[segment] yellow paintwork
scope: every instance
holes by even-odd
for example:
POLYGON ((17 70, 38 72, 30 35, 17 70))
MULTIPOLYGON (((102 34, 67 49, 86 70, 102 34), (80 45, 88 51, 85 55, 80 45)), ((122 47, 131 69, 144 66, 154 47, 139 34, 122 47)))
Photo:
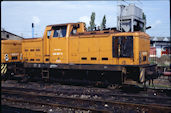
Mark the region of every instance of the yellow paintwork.
MULTIPOLYGON (((69 63, 91 64, 104 64, 123 65, 139 65, 139 56, 139 52, 145 52, 149 53, 149 46, 150 48, 149 37, 144 33, 140 32, 137 32, 133 33, 118 33, 107 35, 101 35, 103 36, 97 35, 87 36, 73 37, 69 37, 69 49, 70 47, 69 54, 69 63), (112 55, 112 36, 134 36, 133 43, 134 51, 134 58, 113 58, 112 55), (87 57, 87 60, 81 60, 81 57, 87 57), (95 57, 98 59, 96 60, 91 60, 91 57, 95 57), (105 61, 104 60, 100 60, 104 57, 109 59, 105 61), (143 38, 143 37, 147 37, 148 38, 143 38), (141 37, 141 38, 138 37, 142 36, 141 37)), ((147 56, 147 60, 143 62, 140 63, 141 64, 148 64, 148 53, 147 56)), ((141 57, 143 57, 142 55, 141 57)))
POLYGON ((22 58, 21 49, 21 45, 22 41, 20 40, 1 40, 1 63, 17 62, 20 62, 22 58), (13 56, 13 58, 16 57, 16 59, 12 59, 13 56), (7 55, 6 57, 4 56, 7 55))
POLYGON ((23 60, 25 62, 35 63, 39 63, 43 62, 43 58, 42 53, 43 55, 42 46, 42 40, 44 39, 40 38, 36 38, 38 39, 24 39, 22 42, 22 46, 23 60), (34 61, 32 60, 33 58, 34 60, 34 61))
MULTIPOLYGON (((52 30, 52 26, 47 26, 44 33, 43 38, 44 39, 34 39, 24 40, 22 46, 22 50, 24 59, 38 59, 39 57, 40 61, 39 62, 35 61, 36 60, 32 61, 28 60, 28 62, 33 63, 45 63, 66 64, 70 63, 77 64, 99 64, 120 65, 132 65, 149 64, 148 60, 150 45, 150 39, 148 35, 146 33, 142 32, 121 32, 109 34, 105 34, 79 35, 70 35, 70 33, 73 27, 74 23, 68 23, 70 24, 66 24, 67 28, 66 37, 53 37, 54 30, 52 30), (133 36, 133 58, 114 58, 112 55, 112 37, 114 36, 133 36), (23 50, 26 48, 30 49, 33 48, 40 48, 41 52, 37 53, 28 53, 23 50), (49 38, 47 38, 47 31, 51 29, 51 34, 49 38), (146 60, 140 62, 139 58, 143 59, 143 56, 146 56, 146 60), (87 60, 82 60, 81 58, 86 56, 87 60), (102 58, 108 58, 108 60, 102 60, 102 58), (96 58, 96 60, 91 60, 92 57, 96 58), (38 54, 40 55, 35 55, 38 54)), ((77 28, 77 33, 82 33, 86 32, 84 27, 84 23, 76 23, 74 24, 79 24, 80 28, 78 30, 77 28)))

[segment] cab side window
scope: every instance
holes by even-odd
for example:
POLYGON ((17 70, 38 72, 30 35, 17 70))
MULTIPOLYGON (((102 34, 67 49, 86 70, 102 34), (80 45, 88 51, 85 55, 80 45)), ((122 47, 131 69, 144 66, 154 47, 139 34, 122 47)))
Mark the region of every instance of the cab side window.
POLYGON ((74 26, 71 32, 72 35, 77 33, 77 28, 74 28, 74 26))
POLYGON ((57 26, 52 29, 54 29, 54 33, 53 35, 54 39, 56 37, 65 37, 66 36, 67 26, 57 26))
POLYGON ((49 40, 51 33, 51 31, 47 31, 47 37, 49 40))
POLYGON ((80 27, 79 24, 75 24, 75 26, 74 24, 71 32, 71 35, 73 35, 77 33, 77 29, 80 27))

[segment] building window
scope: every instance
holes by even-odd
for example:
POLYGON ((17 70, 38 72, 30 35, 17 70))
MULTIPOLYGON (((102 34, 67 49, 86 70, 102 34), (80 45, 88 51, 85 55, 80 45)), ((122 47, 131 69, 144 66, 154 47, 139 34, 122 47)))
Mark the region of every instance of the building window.
POLYGON ((9 34, 7 34, 6 37, 9 38, 9 34))

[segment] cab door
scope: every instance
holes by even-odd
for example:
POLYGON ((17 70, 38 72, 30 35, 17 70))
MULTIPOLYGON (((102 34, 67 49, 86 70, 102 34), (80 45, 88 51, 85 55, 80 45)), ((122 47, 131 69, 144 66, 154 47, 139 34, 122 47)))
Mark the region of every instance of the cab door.
POLYGON ((116 60, 115 59, 116 63, 116 64, 120 65, 131 64, 133 63, 133 36, 116 36, 118 37, 113 37, 112 41, 113 40, 112 44, 113 42, 112 49, 113 56, 116 60))
POLYGON ((49 46, 49 42, 51 35, 51 27, 46 27, 46 28, 43 38, 43 59, 44 63, 49 63, 50 61, 50 52, 49 54, 50 50, 49 46))
POLYGON ((53 26, 52 29, 52 35, 50 39, 49 46, 50 44, 49 54, 50 52, 50 63, 57 63, 59 64, 64 63, 68 63, 68 45, 67 30, 67 25, 62 25, 64 26, 53 26))

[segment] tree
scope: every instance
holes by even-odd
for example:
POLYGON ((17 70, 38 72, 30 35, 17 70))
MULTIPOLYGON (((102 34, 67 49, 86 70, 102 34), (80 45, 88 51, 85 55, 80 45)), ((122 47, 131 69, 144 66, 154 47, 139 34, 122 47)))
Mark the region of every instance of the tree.
POLYGON ((90 20, 90 27, 87 28, 92 31, 95 27, 96 26, 95 23, 95 12, 92 12, 90 20))
POLYGON ((104 14, 101 25, 101 29, 102 31, 105 27, 106 29, 106 16, 104 14))
POLYGON ((146 22, 146 16, 143 12, 143 18, 146 22))
MULTIPOLYGON (((145 22, 144 26, 146 27, 146 16, 143 12, 142 18, 143 18, 145 22)), ((143 27, 142 30, 143 31, 144 31, 143 27)))

